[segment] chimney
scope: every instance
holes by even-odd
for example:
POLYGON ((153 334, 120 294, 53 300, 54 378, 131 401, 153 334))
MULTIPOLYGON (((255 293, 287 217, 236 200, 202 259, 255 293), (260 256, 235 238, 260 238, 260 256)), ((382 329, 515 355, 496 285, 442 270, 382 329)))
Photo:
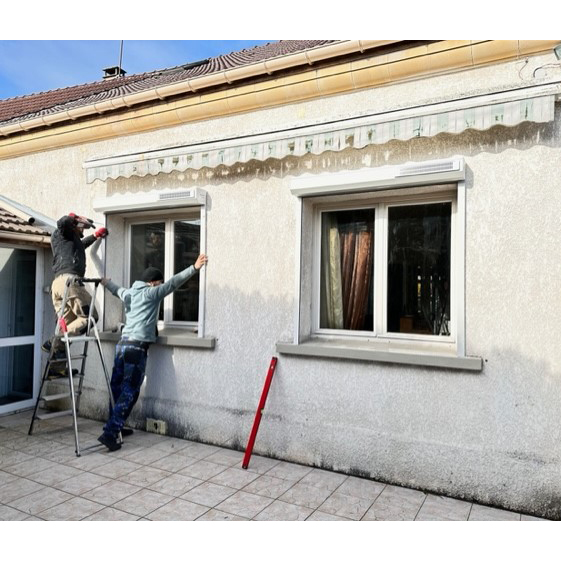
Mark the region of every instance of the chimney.
POLYGON ((114 67, 108 67, 103 69, 104 73, 103 79, 110 79, 119 77, 123 77, 126 73, 126 71, 121 68, 117 66, 112 66, 114 67))

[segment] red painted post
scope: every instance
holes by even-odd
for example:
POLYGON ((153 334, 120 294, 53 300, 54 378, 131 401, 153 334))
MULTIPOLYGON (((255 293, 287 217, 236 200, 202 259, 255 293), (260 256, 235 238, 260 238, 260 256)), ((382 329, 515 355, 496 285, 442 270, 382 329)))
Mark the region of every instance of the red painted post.
POLYGON ((277 362, 277 357, 272 357, 270 365, 256 414, 246 449, 246 450, 242 464, 242 469, 247 469, 248 467, 253 448, 263 411, 277 362))

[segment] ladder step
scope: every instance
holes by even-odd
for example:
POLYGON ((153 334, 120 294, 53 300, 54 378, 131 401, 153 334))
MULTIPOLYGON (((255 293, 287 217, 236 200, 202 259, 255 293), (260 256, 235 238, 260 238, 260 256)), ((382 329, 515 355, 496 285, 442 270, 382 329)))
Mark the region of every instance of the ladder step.
MULTIPOLYGON (((47 402, 55 401, 61 399, 66 398, 70 398, 71 394, 68 392, 64 393, 54 394, 51 394, 40 398, 40 401, 47 402)), ((74 396, 77 396, 81 395, 81 392, 76 391, 74 396)))
POLYGON ((74 336, 68 338, 70 342, 87 341, 95 341, 97 337, 93 336, 74 336))
POLYGON ((73 413, 72 409, 69 410, 59 411, 54 412, 37 414, 36 418, 40 420, 45 420, 51 418, 60 417, 70 415, 74 414, 73 413))
MULTIPOLYGON (((66 362, 67 360, 67 358, 63 358, 59 359, 54 359, 50 360, 50 363, 59 363, 66 362)), ((71 356, 70 359, 73 360, 83 359, 86 358, 87 355, 77 355, 75 356, 71 356)))

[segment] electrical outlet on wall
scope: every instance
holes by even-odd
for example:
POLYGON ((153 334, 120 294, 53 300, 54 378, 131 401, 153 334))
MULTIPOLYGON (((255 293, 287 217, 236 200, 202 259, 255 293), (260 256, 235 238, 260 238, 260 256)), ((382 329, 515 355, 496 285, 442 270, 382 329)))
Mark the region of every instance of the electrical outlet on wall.
POLYGON ((146 421, 146 431, 158 434, 165 435, 167 432, 167 423, 162 420, 147 418, 146 421))

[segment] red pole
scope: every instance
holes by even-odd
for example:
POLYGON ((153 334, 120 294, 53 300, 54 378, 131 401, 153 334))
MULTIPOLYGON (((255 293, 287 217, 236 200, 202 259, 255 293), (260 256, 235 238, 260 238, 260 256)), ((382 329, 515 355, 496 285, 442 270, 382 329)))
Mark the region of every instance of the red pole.
POLYGON ((242 464, 242 469, 247 469, 248 467, 254 444, 265 404, 277 362, 277 357, 272 357, 270 365, 256 414, 246 449, 246 450, 242 464))

